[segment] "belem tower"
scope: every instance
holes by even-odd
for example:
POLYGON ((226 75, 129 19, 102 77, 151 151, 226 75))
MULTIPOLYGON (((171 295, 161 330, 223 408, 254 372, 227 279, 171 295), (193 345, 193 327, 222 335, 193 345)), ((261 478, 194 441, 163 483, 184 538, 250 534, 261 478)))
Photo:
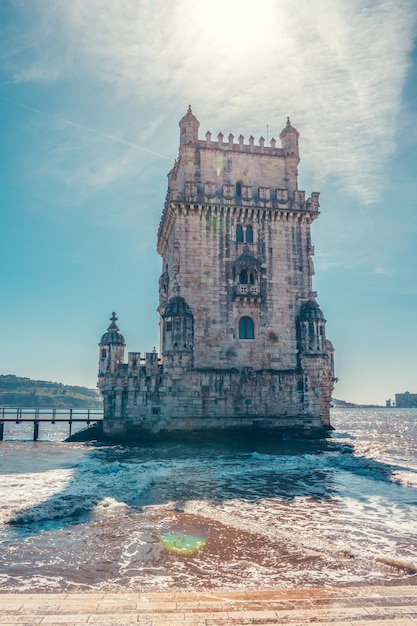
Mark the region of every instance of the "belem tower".
POLYGON ((267 146, 263 137, 256 145, 253 138, 218 135, 214 140, 208 131, 203 139, 199 138, 199 122, 190 108, 181 121, 179 154, 168 176, 168 189, 157 237, 157 249, 162 259, 162 273, 159 279, 160 353, 129 352, 125 363, 125 340, 118 328, 115 313, 100 342, 98 385, 104 400, 104 434, 110 437, 134 437, 148 434, 225 429, 271 429, 308 436, 322 436, 330 427, 329 412, 335 380, 332 343, 326 338, 324 317, 312 286, 314 248, 311 242, 310 225, 319 216, 319 193, 314 192, 306 199, 304 191, 298 190, 299 134, 288 120, 279 137, 280 145, 272 138, 267 146))

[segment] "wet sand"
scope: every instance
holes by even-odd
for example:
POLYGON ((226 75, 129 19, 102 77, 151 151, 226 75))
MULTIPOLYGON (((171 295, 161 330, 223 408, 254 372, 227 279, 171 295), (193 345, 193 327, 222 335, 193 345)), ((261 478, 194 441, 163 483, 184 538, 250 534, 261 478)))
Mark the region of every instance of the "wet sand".
POLYGON ((417 586, 370 586, 351 588, 323 588, 305 589, 196 592, 142 593, 0 593, 0 625, 64 624, 68 626, 84 624, 99 624, 103 626, 121 626, 125 624, 139 624, 143 626, 198 626, 287 625, 303 626, 307 624, 318 626, 324 624, 358 626, 417 626, 417 586))

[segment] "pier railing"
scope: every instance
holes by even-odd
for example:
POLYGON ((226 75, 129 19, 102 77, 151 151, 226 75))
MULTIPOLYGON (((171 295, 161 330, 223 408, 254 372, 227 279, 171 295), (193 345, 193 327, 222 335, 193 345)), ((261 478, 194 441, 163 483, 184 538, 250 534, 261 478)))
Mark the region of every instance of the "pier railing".
POLYGON ((103 422, 103 409, 72 409, 14 408, 0 407, 0 441, 3 441, 5 424, 8 423, 14 423, 29 422, 33 423, 33 440, 37 441, 39 437, 39 429, 41 424, 52 423, 50 424, 61 423, 68 423, 69 427, 69 438, 72 434, 72 427, 74 423, 84 423, 88 426, 93 423, 103 422))

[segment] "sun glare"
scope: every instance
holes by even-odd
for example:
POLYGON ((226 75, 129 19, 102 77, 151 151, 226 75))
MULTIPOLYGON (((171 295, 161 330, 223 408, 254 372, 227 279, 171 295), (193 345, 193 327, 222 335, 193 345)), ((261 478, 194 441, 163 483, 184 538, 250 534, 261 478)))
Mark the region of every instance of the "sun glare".
POLYGON ((262 0, 258 2, 251 0, 245 3, 240 0, 214 0, 206 1, 186 0, 188 17, 195 28, 207 41, 226 50, 233 56, 251 55, 268 41, 277 36, 277 9, 275 0, 262 0))

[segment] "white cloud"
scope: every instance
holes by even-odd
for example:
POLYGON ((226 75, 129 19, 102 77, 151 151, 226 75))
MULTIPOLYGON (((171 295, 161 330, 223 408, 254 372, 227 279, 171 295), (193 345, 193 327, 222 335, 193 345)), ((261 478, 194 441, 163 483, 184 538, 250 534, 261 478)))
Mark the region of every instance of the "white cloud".
MULTIPOLYGON (((267 122, 277 137, 288 113, 303 136, 303 162, 319 180, 335 175, 342 188, 364 203, 375 202, 385 168, 395 149, 395 135, 401 103, 401 93, 417 20, 417 10, 413 0, 364 1, 360 0, 271 0, 243 5, 235 0, 177 0, 176 4, 161 0, 74 0, 68 2, 50 0, 32 7, 32 28, 22 30, 12 61, 16 81, 50 80, 87 74, 91 80, 109 84, 114 90, 115 106, 130 98, 138 103, 155 104, 155 113, 147 111, 149 127, 153 114, 160 128, 162 123, 161 110, 177 114, 190 103, 206 131, 264 136, 267 122)), ((153 131, 151 127, 142 139, 150 142, 153 131)))

